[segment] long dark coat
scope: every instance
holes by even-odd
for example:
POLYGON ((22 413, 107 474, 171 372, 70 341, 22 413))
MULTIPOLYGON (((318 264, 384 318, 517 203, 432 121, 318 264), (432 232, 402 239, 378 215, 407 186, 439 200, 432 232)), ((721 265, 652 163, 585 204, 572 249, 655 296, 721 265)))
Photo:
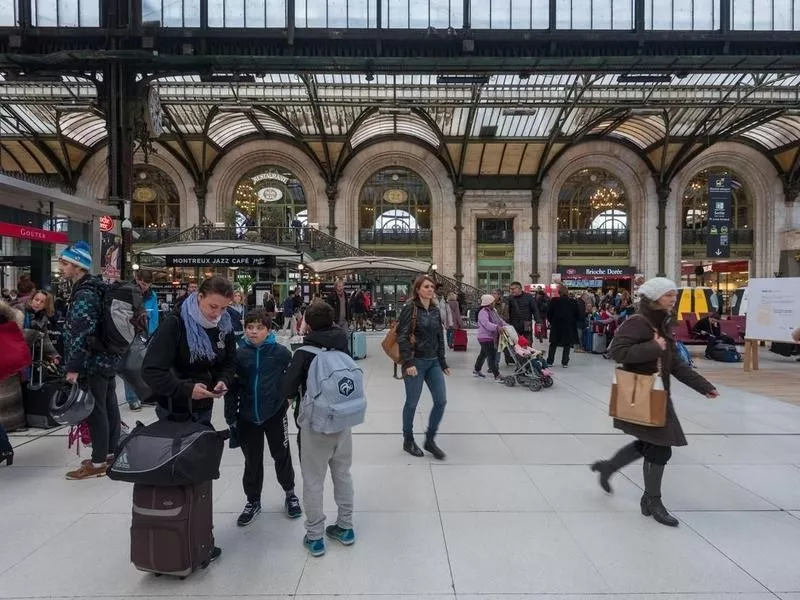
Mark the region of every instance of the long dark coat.
POLYGON ((559 346, 571 346, 578 343, 578 329, 581 319, 580 310, 577 301, 569 297, 559 297, 551 299, 548 309, 548 319, 550 323, 550 343, 559 346))
POLYGON ((671 398, 670 381, 672 375, 699 393, 704 395, 714 390, 714 386, 686 363, 678 356, 670 325, 671 318, 664 311, 650 311, 640 306, 640 312, 626 320, 616 332, 609 352, 610 356, 626 370, 641 374, 653 374, 657 372, 659 359, 661 357, 664 389, 667 393, 668 401, 665 427, 646 427, 614 419, 614 427, 642 441, 663 446, 686 446, 687 442, 671 398), (666 350, 662 350, 654 338, 656 329, 667 341, 666 350))

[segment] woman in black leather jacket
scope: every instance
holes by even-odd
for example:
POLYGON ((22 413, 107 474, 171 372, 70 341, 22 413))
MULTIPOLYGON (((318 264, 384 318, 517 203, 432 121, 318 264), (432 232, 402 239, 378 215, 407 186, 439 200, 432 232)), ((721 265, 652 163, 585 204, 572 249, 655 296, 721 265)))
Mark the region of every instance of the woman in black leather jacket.
POLYGON ((424 448, 439 460, 444 460, 445 454, 434 441, 446 406, 446 389, 444 375, 451 375, 445 357, 445 344, 442 317, 435 300, 435 283, 429 276, 421 275, 415 280, 410 300, 402 309, 399 319, 397 333, 404 376, 406 395, 403 418, 404 451, 420 458, 424 454, 414 441, 413 432, 413 421, 424 383, 428 386, 434 405, 430 415, 424 448))

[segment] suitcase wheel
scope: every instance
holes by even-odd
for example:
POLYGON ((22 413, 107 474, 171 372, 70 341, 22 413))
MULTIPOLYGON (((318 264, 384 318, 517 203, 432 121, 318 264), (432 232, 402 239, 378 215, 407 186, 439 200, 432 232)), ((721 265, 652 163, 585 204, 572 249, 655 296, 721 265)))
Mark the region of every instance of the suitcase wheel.
POLYGON ((162 574, 160 573, 154 573, 154 577, 158 578, 162 576, 162 574))

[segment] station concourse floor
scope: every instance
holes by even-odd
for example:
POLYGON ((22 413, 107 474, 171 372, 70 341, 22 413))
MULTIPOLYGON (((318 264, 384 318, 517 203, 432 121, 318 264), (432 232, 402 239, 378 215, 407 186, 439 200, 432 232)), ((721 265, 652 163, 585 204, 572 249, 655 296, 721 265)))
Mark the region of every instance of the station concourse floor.
MULTIPOLYGON (((283 514, 282 495, 267 456, 263 514, 248 528, 237 528, 235 521, 245 502, 241 488, 242 458, 239 450, 225 450, 221 479, 214 484, 216 538, 224 553, 218 562, 184 581, 137 572, 129 562, 131 486, 104 479, 68 482, 63 474, 78 461, 63 430, 12 434, 17 453, 13 467, 0 467, 0 598, 205 598, 234 599, 279 598, 363 600, 529 600, 800 600, 800 406, 726 386, 723 377, 715 381, 723 395, 711 401, 675 384, 676 407, 689 437, 689 447, 676 449, 664 479, 664 503, 682 522, 673 530, 640 515, 641 465, 635 464, 613 479, 614 496, 603 494, 587 464, 610 454, 628 439, 612 429, 606 406, 612 364, 599 356, 577 354, 567 370, 556 368, 555 387, 535 394, 526 388, 511 389, 471 376, 477 345, 471 336, 469 353, 448 355, 455 374, 448 381, 448 405, 438 442, 448 454, 447 462, 413 458, 401 451, 400 416, 405 392, 379 347, 380 336, 371 333, 365 367, 369 405, 367 422, 354 433, 355 523, 358 539, 352 548, 329 543, 326 557, 311 558, 301 544, 303 521, 291 521, 283 514)), ((800 383, 800 364, 766 355, 761 361, 781 360, 780 368, 800 383)), ((420 443, 431 402, 425 391, 416 423, 420 443)), ((153 418, 151 407, 134 416, 125 405, 122 419, 153 418)), ((329 518, 336 514, 330 488, 325 499, 329 518)))

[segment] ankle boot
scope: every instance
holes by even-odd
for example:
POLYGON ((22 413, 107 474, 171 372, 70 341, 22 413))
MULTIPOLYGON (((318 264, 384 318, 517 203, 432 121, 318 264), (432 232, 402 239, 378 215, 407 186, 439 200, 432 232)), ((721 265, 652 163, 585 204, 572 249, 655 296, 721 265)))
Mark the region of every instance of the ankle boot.
POLYGON ((5 462, 7 466, 13 465, 14 453, 13 449, 9 449, 11 450, 6 450, 0 451, 0 466, 5 462))
POLYGON ((405 435, 404 438, 403 450, 413 456, 418 457, 423 457, 424 455, 423 451, 419 448, 414 439, 413 435, 405 435))
POLYGON ((434 458, 441 461, 445 459, 446 455, 438 446, 435 442, 433 437, 427 437, 424 445, 424 449, 433 455, 434 458))
POLYGON ((643 467, 645 491, 640 503, 641 511, 644 516, 652 516, 658 523, 675 528, 679 525, 679 521, 669 513, 662 503, 661 494, 661 483, 665 466, 645 461, 643 467))
POLYGON ((641 455, 638 450, 635 441, 621 448, 610 460, 598 461, 591 465, 591 471, 599 473, 599 483, 602 489, 607 493, 612 494, 613 490, 610 485, 610 477, 617 471, 640 458, 641 455))

